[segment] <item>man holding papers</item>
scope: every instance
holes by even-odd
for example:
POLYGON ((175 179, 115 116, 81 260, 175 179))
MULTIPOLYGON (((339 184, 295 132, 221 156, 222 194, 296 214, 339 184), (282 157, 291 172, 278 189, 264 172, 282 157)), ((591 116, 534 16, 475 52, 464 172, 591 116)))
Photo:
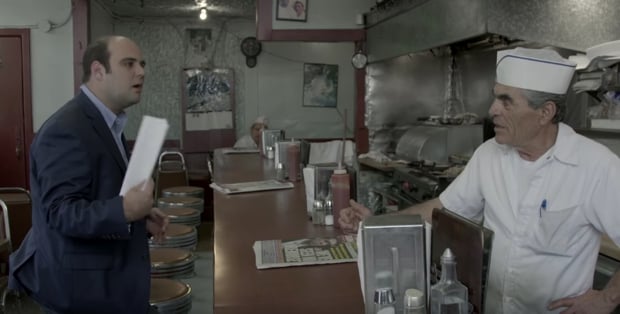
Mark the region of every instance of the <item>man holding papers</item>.
POLYGON ((153 208, 153 181, 149 180, 130 188, 123 196, 119 196, 129 157, 125 144, 123 129, 127 119, 124 109, 139 102, 144 80, 144 62, 141 51, 135 43, 126 37, 103 37, 88 47, 83 58, 84 75, 80 93, 49 118, 39 130, 31 148, 30 165, 30 178, 33 207, 32 227, 19 249, 10 256, 10 287, 26 293, 41 305, 46 313, 149 313, 150 271, 148 233, 161 240, 169 220, 159 209, 153 208))

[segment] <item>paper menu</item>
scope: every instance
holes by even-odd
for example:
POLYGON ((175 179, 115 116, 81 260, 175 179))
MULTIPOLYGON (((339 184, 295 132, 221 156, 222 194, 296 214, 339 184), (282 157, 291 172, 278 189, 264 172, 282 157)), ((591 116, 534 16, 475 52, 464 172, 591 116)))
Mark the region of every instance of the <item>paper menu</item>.
POLYGON ((120 193, 121 196, 124 196, 126 192, 134 186, 142 182, 151 178, 154 167, 162 147, 169 126, 166 119, 159 118, 148 116, 143 116, 137 137, 123 182, 120 193))

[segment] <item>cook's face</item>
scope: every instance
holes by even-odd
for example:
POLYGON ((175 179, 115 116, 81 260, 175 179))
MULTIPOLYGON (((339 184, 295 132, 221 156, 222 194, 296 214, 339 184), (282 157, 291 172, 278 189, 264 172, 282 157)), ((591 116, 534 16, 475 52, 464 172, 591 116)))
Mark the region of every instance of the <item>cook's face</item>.
POLYGON ((141 52, 137 45, 132 41, 126 38, 115 39, 110 40, 108 47, 110 54, 110 72, 105 74, 104 81, 105 91, 110 102, 114 109, 120 111, 140 101, 144 78, 144 73, 145 62, 141 52))
POLYGON ((252 139, 253 137, 254 142, 258 144, 260 140, 261 136, 261 131, 266 127, 264 124, 258 123, 254 123, 252 126, 251 133, 252 139))
POLYGON ((489 110, 489 114, 494 123, 495 139, 498 143, 509 145, 516 147, 523 147, 529 143, 535 136, 540 129, 540 125, 536 122, 540 121, 541 109, 534 109, 529 106, 527 100, 520 89, 500 84, 496 84, 493 90, 495 98, 489 110))

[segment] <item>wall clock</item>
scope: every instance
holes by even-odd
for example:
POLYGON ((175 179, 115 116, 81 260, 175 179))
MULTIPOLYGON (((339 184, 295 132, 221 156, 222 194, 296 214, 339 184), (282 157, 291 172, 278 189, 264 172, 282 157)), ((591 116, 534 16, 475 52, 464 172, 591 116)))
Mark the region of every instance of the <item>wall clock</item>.
POLYGON ((246 65, 251 68, 255 67, 257 62, 256 58, 260 53, 262 49, 261 43, 254 37, 247 37, 242 40, 241 45, 241 51, 246 57, 246 65))

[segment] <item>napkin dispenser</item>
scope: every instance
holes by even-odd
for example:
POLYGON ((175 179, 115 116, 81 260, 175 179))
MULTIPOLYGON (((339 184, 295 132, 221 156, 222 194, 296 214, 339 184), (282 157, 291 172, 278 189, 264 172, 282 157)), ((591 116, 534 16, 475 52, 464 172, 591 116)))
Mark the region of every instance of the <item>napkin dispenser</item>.
POLYGON ((414 288, 427 294, 426 283, 425 252, 425 224, 419 215, 382 215, 367 217, 362 224, 362 235, 364 276, 365 314, 374 314, 373 296, 378 288, 392 288, 396 302, 396 313, 402 313, 404 293, 407 289, 414 288))
POLYGON ((264 129, 261 133, 261 153, 263 156, 267 156, 267 147, 271 147, 275 148, 276 142, 283 140, 285 135, 284 130, 276 129, 264 129))

